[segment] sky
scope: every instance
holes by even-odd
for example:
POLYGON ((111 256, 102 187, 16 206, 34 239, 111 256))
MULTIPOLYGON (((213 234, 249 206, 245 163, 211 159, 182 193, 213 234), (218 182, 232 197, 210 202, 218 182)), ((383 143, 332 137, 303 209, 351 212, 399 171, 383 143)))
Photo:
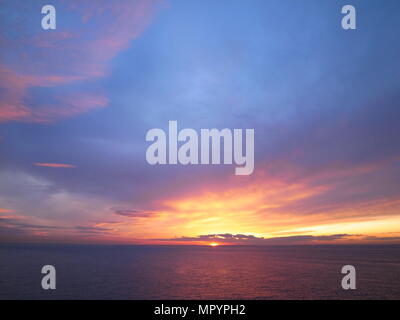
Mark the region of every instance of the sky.
POLYGON ((0 0, 0 242, 128 243, 137 244, 283 244, 400 243, 400 81, 399 2, 395 0, 376 1, 306 0, 218 0, 189 1, 185 0, 80 0, 22 1, 0 0), (167 129, 169 120, 177 120, 179 128, 238 128, 255 130, 255 170, 251 176, 235 176, 231 165, 149 165, 146 161, 146 132, 153 128, 167 129), (357 30, 343 30, 341 8, 350 2, 357 9, 357 30), (43 30, 41 8, 48 3, 56 8, 57 30, 43 30))

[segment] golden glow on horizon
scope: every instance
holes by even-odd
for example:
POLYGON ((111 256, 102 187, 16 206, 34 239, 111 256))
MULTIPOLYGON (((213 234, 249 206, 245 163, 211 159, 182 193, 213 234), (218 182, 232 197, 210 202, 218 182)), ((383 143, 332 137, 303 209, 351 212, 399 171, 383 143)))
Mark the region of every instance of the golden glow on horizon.
POLYGON ((395 231, 400 230, 400 216, 394 216, 392 217, 389 216, 385 217, 371 217, 370 220, 362 221, 345 221, 341 223, 332 223, 320 225, 311 225, 304 227, 287 230, 283 232, 272 232, 270 236, 282 236, 282 234, 289 235, 309 234, 316 235, 324 235, 344 233, 358 235, 362 234, 377 235, 383 235, 387 233, 400 233, 395 231))
MULTIPOLYGON (((400 236, 400 215, 393 214, 400 211, 400 201, 395 199, 369 200, 357 201, 339 204, 331 203, 322 205, 319 201, 320 196, 330 192, 327 186, 315 186, 304 183, 292 183, 270 179, 266 176, 261 179, 255 179, 218 185, 208 185, 198 192, 162 199, 152 205, 151 214, 132 218, 115 215, 110 218, 109 212, 104 214, 105 220, 92 225, 99 230, 99 238, 110 241, 170 244, 196 244, 210 246, 228 244, 229 235, 241 235, 252 236, 254 240, 306 236, 317 236, 343 235, 329 242, 352 243, 376 237, 376 241, 382 241, 382 238, 393 239, 400 236), (211 242, 198 236, 205 235, 222 235, 229 234, 223 243, 211 242)), ((240 236, 229 244, 241 243, 240 236)), ((210 237, 209 239, 218 240, 218 238, 210 237)))
POLYGON ((215 242, 213 242, 209 244, 209 246, 214 247, 220 246, 219 245, 219 244, 215 242))
MULTIPOLYGON (((195 238, 201 235, 236 234, 251 235, 255 237, 268 239, 278 237, 282 238, 296 236, 309 236, 350 235, 333 241, 344 242, 363 241, 366 236, 394 238, 394 234, 400 230, 400 216, 385 214, 397 206, 399 202, 371 204, 362 204, 356 209, 366 214, 356 216, 357 211, 353 208, 343 208, 339 211, 335 209, 315 214, 307 214, 307 208, 295 208, 299 196, 293 195, 285 196, 285 190, 271 192, 273 196, 267 191, 263 194, 249 190, 235 190, 230 192, 216 193, 209 192, 192 197, 185 197, 168 201, 168 205, 164 202, 163 209, 155 216, 137 219, 132 224, 132 220, 124 219, 119 223, 101 224, 103 228, 113 229, 114 236, 126 239, 147 241, 152 242, 148 239, 165 239, 163 243, 174 242, 174 240, 183 237, 191 238, 190 243, 202 243, 195 238), (378 211, 382 216, 371 214, 378 211)), ((302 188, 298 187, 294 190, 301 194, 300 199, 306 199, 312 195, 318 194, 321 190, 313 190, 313 192, 303 192, 302 188)), ((175 242, 179 244, 189 244, 189 240, 175 242)))

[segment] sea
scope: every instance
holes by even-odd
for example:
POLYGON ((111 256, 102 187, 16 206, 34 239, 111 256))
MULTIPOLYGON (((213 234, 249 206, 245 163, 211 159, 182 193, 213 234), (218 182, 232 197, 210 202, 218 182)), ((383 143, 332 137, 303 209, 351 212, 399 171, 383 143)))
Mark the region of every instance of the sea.
POLYGON ((400 299, 400 245, 330 245, 308 246, 152 246, 111 245, 11 244, 0 244, 0 299, 84 299, 179 300, 199 299, 214 300, 256 300, 283 299, 298 300, 321 299, 325 300, 348 299, 400 299), (342 268, 346 265, 353 265, 356 271, 356 290, 346 290, 342 289, 342 268), (56 271, 56 290, 43 290, 41 283, 44 276, 41 272, 44 265, 53 265, 56 271))

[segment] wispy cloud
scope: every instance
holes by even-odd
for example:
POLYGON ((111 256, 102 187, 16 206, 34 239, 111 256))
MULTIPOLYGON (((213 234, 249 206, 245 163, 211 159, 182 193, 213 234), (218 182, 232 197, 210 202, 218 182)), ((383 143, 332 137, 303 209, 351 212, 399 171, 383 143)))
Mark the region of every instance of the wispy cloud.
POLYGON ((391 236, 386 237, 370 236, 366 236, 362 238, 364 239, 362 240, 369 241, 388 242, 394 242, 399 243, 400 241, 400 236, 395 236, 389 237, 391 236))
POLYGON ((108 228, 101 227, 97 226, 76 226, 75 228, 78 232, 86 234, 104 234, 105 232, 112 231, 112 229, 108 228))
POLYGON ((0 208, 0 213, 9 213, 14 212, 12 210, 3 208, 0 208))
POLYGON ((17 216, 0 216, 0 233, 2 233, 8 237, 15 235, 21 235, 21 234, 34 236, 38 234, 46 234, 50 231, 61 230, 65 229, 63 227, 51 225, 45 225, 35 224, 28 222, 26 218, 17 216))
POLYGON ((134 210, 116 210, 114 213, 117 215, 132 218, 144 218, 153 217, 157 213, 144 211, 134 210))
MULTIPOLYGON (((128 48, 131 42, 141 35, 159 7, 160 0, 119 1, 117 6, 111 1, 80 1, 79 5, 61 0, 53 3, 65 20, 73 21, 68 30, 60 24, 57 29, 50 33, 42 30, 32 34, 32 30, 37 30, 28 24, 32 19, 26 19, 26 27, 18 26, 19 33, 18 37, 13 36, 11 31, 16 27, 14 19, 0 19, 0 38, 2 44, 0 54, 5 58, 0 65, 0 122, 16 121, 33 122, 49 122, 83 113, 93 109, 105 107, 108 103, 106 95, 100 88, 91 93, 88 87, 97 79, 105 77, 109 74, 109 62, 123 50, 128 48), (47 88, 47 99, 39 101, 32 93, 37 88, 47 88), (65 91, 56 90, 63 85, 65 91), (76 86, 75 90, 70 90, 70 86, 76 86), (84 85, 85 89, 78 89, 84 85)), ((17 10, 20 12, 30 12, 32 2, 26 1, 17 9, 12 2, 6 3, 5 11, 17 10)))
POLYGON ((76 168, 76 166, 71 164, 55 163, 34 163, 34 166, 40 167, 57 168, 76 168))
POLYGON ((200 243, 215 242, 223 244, 250 245, 262 245, 283 244, 287 245, 292 244, 305 244, 320 243, 335 242, 339 240, 347 240, 355 235, 345 234, 323 235, 318 236, 310 235, 298 235, 283 237, 266 238, 262 237, 257 237, 253 235, 235 234, 228 234, 216 234, 202 235, 195 237, 185 237, 165 239, 157 239, 164 241, 181 242, 200 243))

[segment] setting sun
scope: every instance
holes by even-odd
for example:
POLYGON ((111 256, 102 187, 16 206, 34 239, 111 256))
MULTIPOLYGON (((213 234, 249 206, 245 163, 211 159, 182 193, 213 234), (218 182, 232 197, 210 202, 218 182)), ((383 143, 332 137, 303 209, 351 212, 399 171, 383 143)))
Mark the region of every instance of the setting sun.
POLYGON ((209 244, 210 246, 214 247, 219 246, 219 244, 214 242, 213 242, 209 244))

